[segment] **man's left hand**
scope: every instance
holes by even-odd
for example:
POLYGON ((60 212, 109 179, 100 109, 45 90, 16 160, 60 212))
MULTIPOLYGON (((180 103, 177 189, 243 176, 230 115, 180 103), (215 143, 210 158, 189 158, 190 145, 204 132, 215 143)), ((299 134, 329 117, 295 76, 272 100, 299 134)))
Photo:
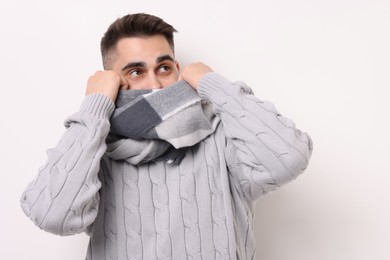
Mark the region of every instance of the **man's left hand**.
POLYGON ((186 66, 182 69, 181 74, 179 78, 180 81, 180 79, 184 80, 189 84, 196 90, 197 90, 200 79, 206 74, 213 71, 210 67, 205 64, 201 62, 196 62, 198 63, 193 63, 186 66))

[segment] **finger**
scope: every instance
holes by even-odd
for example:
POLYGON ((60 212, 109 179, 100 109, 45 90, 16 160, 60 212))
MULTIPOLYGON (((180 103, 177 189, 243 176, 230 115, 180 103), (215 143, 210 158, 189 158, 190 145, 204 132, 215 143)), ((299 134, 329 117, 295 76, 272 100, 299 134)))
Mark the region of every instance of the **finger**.
POLYGON ((127 80, 122 76, 120 76, 120 88, 125 90, 129 89, 129 85, 127 80))

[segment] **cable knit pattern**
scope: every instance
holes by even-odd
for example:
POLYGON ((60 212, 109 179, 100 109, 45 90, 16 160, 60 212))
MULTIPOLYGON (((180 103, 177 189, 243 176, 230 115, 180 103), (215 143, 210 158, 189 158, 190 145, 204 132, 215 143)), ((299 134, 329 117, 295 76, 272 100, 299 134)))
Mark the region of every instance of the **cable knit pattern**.
MULTIPOLYGON (((200 244, 201 242, 199 226, 199 207, 196 194, 197 190, 195 176, 193 171, 184 170, 180 172, 180 195, 182 211, 184 230, 184 242, 187 255, 189 259, 201 259, 201 248, 200 244)), ((186 155, 185 160, 190 165, 193 170, 195 166, 193 158, 193 154, 191 151, 191 156, 186 155)))
POLYGON ((56 147, 48 151, 48 162, 40 169, 37 178, 26 189, 21 198, 22 209, 38 227, 63 236, 87 231, 91 238, 86 259, 94 260, 161 259, 224 259, 255 259, 255 246, 253 230, 253 209, 255 200, 267 193, 296 178, 306 167, 312 151, 312 143, 308 135, 296 129, 294 123, 280 115, 271 103, 259 100, 252 94, 251 89, 241 82, 233 83, 215 73, 208 73, 200 80, 198 91, 200 98, 212 103, 214 112, 221 120, 215 132, 186 151, 184 159, 177 165, 170 165, 162 162, 134 165, 122 160, 113 160, 104 155, 106 148, 105 139, 109 131, 109 118, 114 108, 113 102, 105 96, 97 94, 86 97, 79 111, 66 120, 67 130, 56 147))
MULTIPOLYGON (((125 227, 126 235, 125 233, 126 240, 125 238, 127 249, 126 256, 130 259, 143 259, 142 251, 136 249, 142 248, 141 227, 141 218, 139 210, 140 208, 140 198, 138 181, 139 181, 138 175, 135 170, 132 166, 128 164, 124 164, 123 167, 118 167, 119 169, 123 169, 123 171, 117 171, 112 173, 114 174, 119 173, 121 180, 123 184, 122 202, 123 208, 123 223, 125 227), (129 175, 122 174, 125 172, 129 172, 129 175), (130 252, 132 252, 139 252, 136 254, 130 252)), ((114 225, 114 221, 112 224, 114 225)))

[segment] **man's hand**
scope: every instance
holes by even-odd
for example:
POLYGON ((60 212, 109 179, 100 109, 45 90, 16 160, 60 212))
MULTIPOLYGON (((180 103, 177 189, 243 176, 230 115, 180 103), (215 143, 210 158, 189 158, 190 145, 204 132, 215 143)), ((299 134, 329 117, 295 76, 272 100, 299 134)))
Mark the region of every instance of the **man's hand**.
POLYGON ((188 84, 189 84, 196 90, 197 90, 200 79, 206 74, 213 71, 210 67, 203 63, 199 62, 191 64, 190 64, 186 66, 183 68, 179 79, 185 80, 188 84))
POLYGON ((115 102, 118 92, 119 88, 124 87, 122 88, 127 88, 127 83, 120 75, 115 72, 110 70, 104 71, 98 71, 88 79, 86 94, 87 95, 98 93, 108 96, 110 98, 115 102))

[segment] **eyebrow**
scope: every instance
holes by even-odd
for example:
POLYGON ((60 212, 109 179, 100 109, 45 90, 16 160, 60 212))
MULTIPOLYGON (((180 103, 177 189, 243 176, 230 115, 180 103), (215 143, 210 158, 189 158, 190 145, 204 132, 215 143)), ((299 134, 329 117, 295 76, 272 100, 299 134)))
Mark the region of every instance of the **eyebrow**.
MULTIPOLYGON (((121 70, 122 71, 124 71, 131 68, 138 67, 146 67, 146 63, 141 61, 137 61, 135 62, 131 62, 125 65, 121 70)), ((169 60, 173 62, 174 60, 171 56, 167 54, 168 55, 163 55, 156 58, 156 62, 159 63, 163 62, 164 61, 169 60)))
POLYGON ((169 55, 164 55, 162 56, 161 56, 156 59, 157 63, 163 62, 164 61, 169 60, 173 62, 174 62, 174 59, 169 55))
POLYGON ((138 67, 146 67, 146 63, 144 62, 131 62, 127 64, 120 70, 123 71, 124 71, 131 68, 138 67))

